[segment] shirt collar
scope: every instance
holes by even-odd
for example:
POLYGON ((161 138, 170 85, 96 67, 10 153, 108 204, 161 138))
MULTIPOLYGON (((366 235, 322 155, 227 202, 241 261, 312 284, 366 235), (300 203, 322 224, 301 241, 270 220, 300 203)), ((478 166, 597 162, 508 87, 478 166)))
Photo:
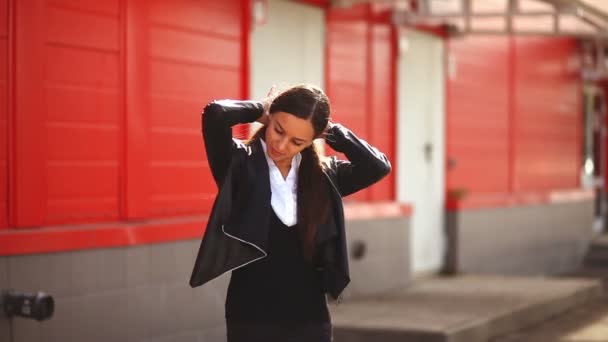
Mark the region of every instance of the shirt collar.
MULTIPOLYGON (((268 164, 269 168, 277 168, 276 164, 274 162, 268 155, 267 150, 267 146, 264 140, 260 139, 264 152, 264 155, 268 164)), ((302 157, 300 152, 293 157, 291 165, 291 170, 297 171, 299 168, 301 161, 302 157)))

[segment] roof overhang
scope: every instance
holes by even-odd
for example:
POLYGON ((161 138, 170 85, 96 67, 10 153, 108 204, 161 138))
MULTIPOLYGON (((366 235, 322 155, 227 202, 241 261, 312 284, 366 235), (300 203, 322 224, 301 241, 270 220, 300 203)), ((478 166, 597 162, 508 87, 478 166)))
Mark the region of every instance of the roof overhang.
POLYGON ((576 38, 581 41, 583 62, 583 78, 587 80, 608 80, 608 0, 331 0, 331 6, 340 7, 347 7, 358 4, 367 3, 376 11, 390 11, 393 23, 399 26, 437 26, 445 28, 450 37, 455 37, 478 34, 489 35, 507 35, 564 36, 576 38))
POLYGON ((388 8, 392 11, 394 23, 400 25, 440 25, 449 27, 452 34, 509 34, 532 35, 553 35, 608 39, 608 0, 332 0, 331 5, 341 7, 360 3, 370 3, 374 6, 388 8))

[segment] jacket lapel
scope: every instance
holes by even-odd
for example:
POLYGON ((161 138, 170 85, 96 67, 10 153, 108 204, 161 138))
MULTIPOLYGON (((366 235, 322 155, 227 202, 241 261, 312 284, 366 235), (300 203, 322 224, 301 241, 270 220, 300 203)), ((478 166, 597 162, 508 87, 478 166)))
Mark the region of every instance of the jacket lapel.
POLYGON ((234 181, 241 182, 240 191, 246 190, 238 195, 243 202, 236 205, 236 210, 232 210, 229 222, 225 228, 227 232, 241 239, 251 243, 266 251, 268 244, 268 231, 271 205, 270 204, 271 196, 268 165, 264 155, 264 151, 259 140, 251 144, 249 152, 251 162, 247 162, 242 167, 242 172, 233 176, 239 177, 234 181))

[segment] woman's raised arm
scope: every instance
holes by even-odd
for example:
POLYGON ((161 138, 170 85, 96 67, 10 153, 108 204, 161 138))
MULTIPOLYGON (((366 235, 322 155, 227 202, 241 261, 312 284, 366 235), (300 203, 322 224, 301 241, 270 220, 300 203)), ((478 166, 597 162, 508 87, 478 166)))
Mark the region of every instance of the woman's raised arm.
POLYGON ((331 148, 339 152, 344 153, 348 160, 343 160, 333 159, 330 165, 331 170, 334 174, 337 188, 341 195, 344 197, 363 189, 377 182, 390 173, 391 169, 391 165, 386 155, 363 140, 358 138, 354 133, 342 125, 333 123, 330 124, 325 137, 325 140, 331 148))
POLYGON ((262 115, 264 111, 264 106, 262 101, 256 101, 217 100, 212 102, 205 106, 202 115, 202 131, 205 148, 209 165, 218 188, 222 183, 230 162, 233 151, 243 145, 242 143, 232 137, 232 126, 239 124, 250 123, 259 119, 262 115))

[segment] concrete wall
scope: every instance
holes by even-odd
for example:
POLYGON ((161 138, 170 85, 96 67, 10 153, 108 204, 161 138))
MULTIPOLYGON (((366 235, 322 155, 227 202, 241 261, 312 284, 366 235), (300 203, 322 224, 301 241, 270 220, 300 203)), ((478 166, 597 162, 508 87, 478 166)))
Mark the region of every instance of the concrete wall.
POLYGON ((448 269, 452 271, 456 270, 469 273, 485 273, 527 275, 550 275, 568 273, 581 266, 582 259, 592 237, 593 200, 579 201, 581 202, 547 204, 531 206, 458 211, 448 213, 446 228, 449 236, 448 269))
POLYGON ((0 283, 0 288, 12 288, 25 291, 36 291, 41 290, 53 295, 55 299, 55 314, 52 319, 40 323, 19 318, 13 320, 13 342, 38 341, 54 342, 79 341, 217 341, 225 340, 223 308, 228 277, 219 279, 202 288, 190 289, 188 280, 199 241, 181 242, 134 247, 10 257, 0 258, 0 263, 6 264, 8 281, 0 283))
POLYGON ((370 221, 353 221, 348 223, 347 236, 350 259, 350 269, 351 281, 344 294, 345 299, 367 296, 406 286, 410 280, 411 276, 409 254, 409 229, 410 219, 403 218, 392 218, 370 221), (362 258, 355 258, 356 249, 356 245, 362 242, 364 244, 365 252, 362 258))
MULTIPOLYGON (((175 341, 225 341, 224 304, 229 274, 195 290, 189 287, 188 281, 199 242, 195 240, 143 246, 20 256, 0 257, 0 289, 14 288, 23 291, 45 291, 55 297, 55 315, 49 321, 39 322, 16 318, 10 323, 0 315, 0 342, 66 342, 175 341)), ((385 219, 370 221, 348 222, 349 243, 365 240, 368 251, 361 260, 351 260, 351 273, 353 280, 348 290, 351 297, 402 285, 407 281, 407 219, 385 219), (404 266, 404 272, 395 271, 404 266)))

